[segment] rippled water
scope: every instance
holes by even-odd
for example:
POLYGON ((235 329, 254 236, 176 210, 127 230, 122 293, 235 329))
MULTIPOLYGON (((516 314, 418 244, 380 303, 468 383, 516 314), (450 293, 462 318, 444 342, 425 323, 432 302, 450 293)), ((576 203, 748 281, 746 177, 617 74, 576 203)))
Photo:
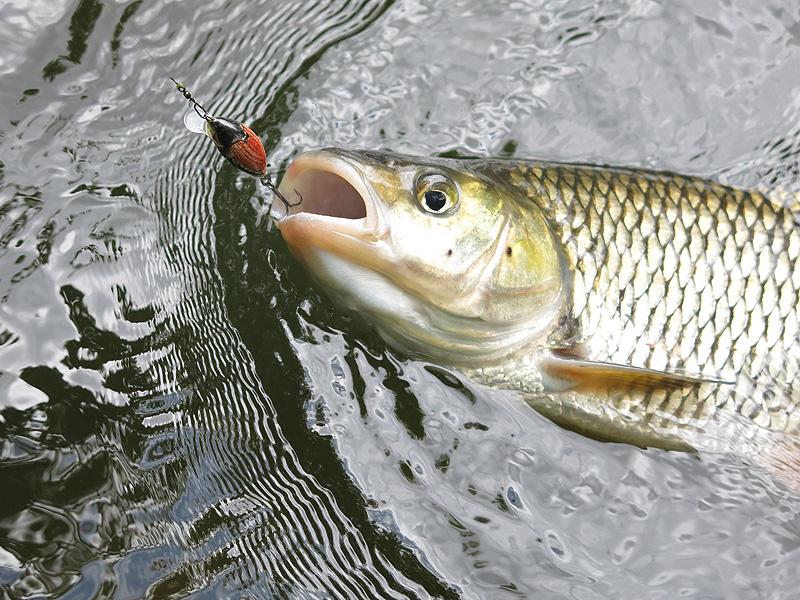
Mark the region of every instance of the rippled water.
MULTIPOLYGON (((269 197, 256 182, 223 163, 209 141, 182 128, 186 103, 98 0, 9 0, 0 7, 0 596, 11 598, 677 598, 792 598, 800 587, 800 500, 758 469, 726 455, 693 456, 596 442, 559 429, 504 393, 481 388, 452 373, 392 352, 359 320, 334 309, 289 254, 263 214, 269 197)), ((133 34, 215 114, 242 119, 262 136, 276 171, 303 150, 328 145, 431 154, 532 157, 653 167, 711 176, 736 185, 800 189, 800 11, 795 2, 586 1, 568 0, 492 3, 479 1, 187 2, 148 0, 124 4, 108 1, 133 34)))

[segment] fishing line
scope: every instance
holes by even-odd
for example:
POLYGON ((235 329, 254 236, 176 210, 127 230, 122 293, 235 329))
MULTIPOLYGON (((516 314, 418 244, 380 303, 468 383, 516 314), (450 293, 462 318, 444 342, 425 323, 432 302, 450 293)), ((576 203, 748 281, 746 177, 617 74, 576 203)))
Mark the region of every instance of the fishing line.
POLYGON ((214 117, 203 107, 184 85, 177 81, 167 70, 127 28, 120 18, 103 1, 99 0, 117 22, 125 33, 131 37, 153 62, 177 87, 178 92, 184 97, 203 121, 202 126, 192 124, 187 118, 183 118, 187 128, 191 131, 205 134, 212 139, 220 153, 231 163, 239 169, 256 177, 284 203, 288 212, 289 208, 299 205, 303 198, 298 194, 300 200, 291 204, 276 187, 267 171, 266 153, 260 139, 251 129, 240 122, 222 117, 214 117))

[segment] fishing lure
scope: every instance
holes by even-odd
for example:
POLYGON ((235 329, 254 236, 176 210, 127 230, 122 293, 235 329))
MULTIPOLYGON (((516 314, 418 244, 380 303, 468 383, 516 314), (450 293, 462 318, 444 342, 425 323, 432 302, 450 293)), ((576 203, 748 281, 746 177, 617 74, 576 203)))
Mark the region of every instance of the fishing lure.
POLYGON ((109 10, 120 25, 134 40, 151 59, 177 87, 178 92, 182 94, 192 107, 202 123, 188 119, 191 113, 184 118, 185 125, 192 131, 205 134, 210 137, 223 157, 240 170, 259 178, 263 184, 289 208, 301 203, 303 198, 291 204, 276 187, 267 171, 267 161, 265 149, 258 135, 242 123, 231 119, 211 115, 182 84, 172 77, 139 40, 129 31, 118 17, 109 10))
POLYGON ((249 174, 260 178, 263 185, 269 188, 288 208, 296 206, 302 202, 302 196, 298 202, 290 203, 276 187, 267 171, 267 162, 266 153, 260 138, 247 126, 240 122, 223 117, 215 117, 205 110, 186 88, 172 77, 167 75, 177 86, 178 91, 183 95, 203 122, 202 124, 184 118, 185 125, 192 131, 205 133, 212 140, 222 156, 239 169, 249 174))

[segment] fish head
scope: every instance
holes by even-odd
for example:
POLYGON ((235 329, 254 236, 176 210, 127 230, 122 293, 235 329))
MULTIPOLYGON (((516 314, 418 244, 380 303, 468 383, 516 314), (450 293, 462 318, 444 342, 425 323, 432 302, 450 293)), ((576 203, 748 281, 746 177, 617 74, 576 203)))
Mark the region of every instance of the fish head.
POLYGON ((566 291, 563 253, 540 209, 520 190, 496 175, 487 165, 467 160, 415 158, 387 153, 327 149, 305 153, 291 163, 278 188, 292 206, 277 201, 273 203, 272 216, 294 256, 304 263, 333 299, 345 307, 365 315, 391 344, 405 351, 457 366, 504 357, 521 346, 542 338, 562 312, 566 291))

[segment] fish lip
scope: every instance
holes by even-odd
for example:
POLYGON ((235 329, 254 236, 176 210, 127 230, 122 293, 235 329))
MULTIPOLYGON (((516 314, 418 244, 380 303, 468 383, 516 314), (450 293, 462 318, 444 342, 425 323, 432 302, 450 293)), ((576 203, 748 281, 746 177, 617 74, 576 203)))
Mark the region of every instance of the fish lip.
POLYGON ((334 233, 354 238, 381 238, 386 230, 386 220, 372 186, 365 179, 361 171, 345 152, 334 149, 322 149, 303 153, 290 164, 278 187, 278 191, 291 203, 301 200, 298 205, 287 207, 277 196, 273 201, 269 214, 282 231, 288 228, 298 230, 313 228, 316 235, 334 233), (327 200, 332 187, 334 195, 339 196, 337 205, 327 200), (363 204, 363 217, 357 203, 356 198, 363 204), (350 213, 343 215, 331 215, 326 212, 350 213))

